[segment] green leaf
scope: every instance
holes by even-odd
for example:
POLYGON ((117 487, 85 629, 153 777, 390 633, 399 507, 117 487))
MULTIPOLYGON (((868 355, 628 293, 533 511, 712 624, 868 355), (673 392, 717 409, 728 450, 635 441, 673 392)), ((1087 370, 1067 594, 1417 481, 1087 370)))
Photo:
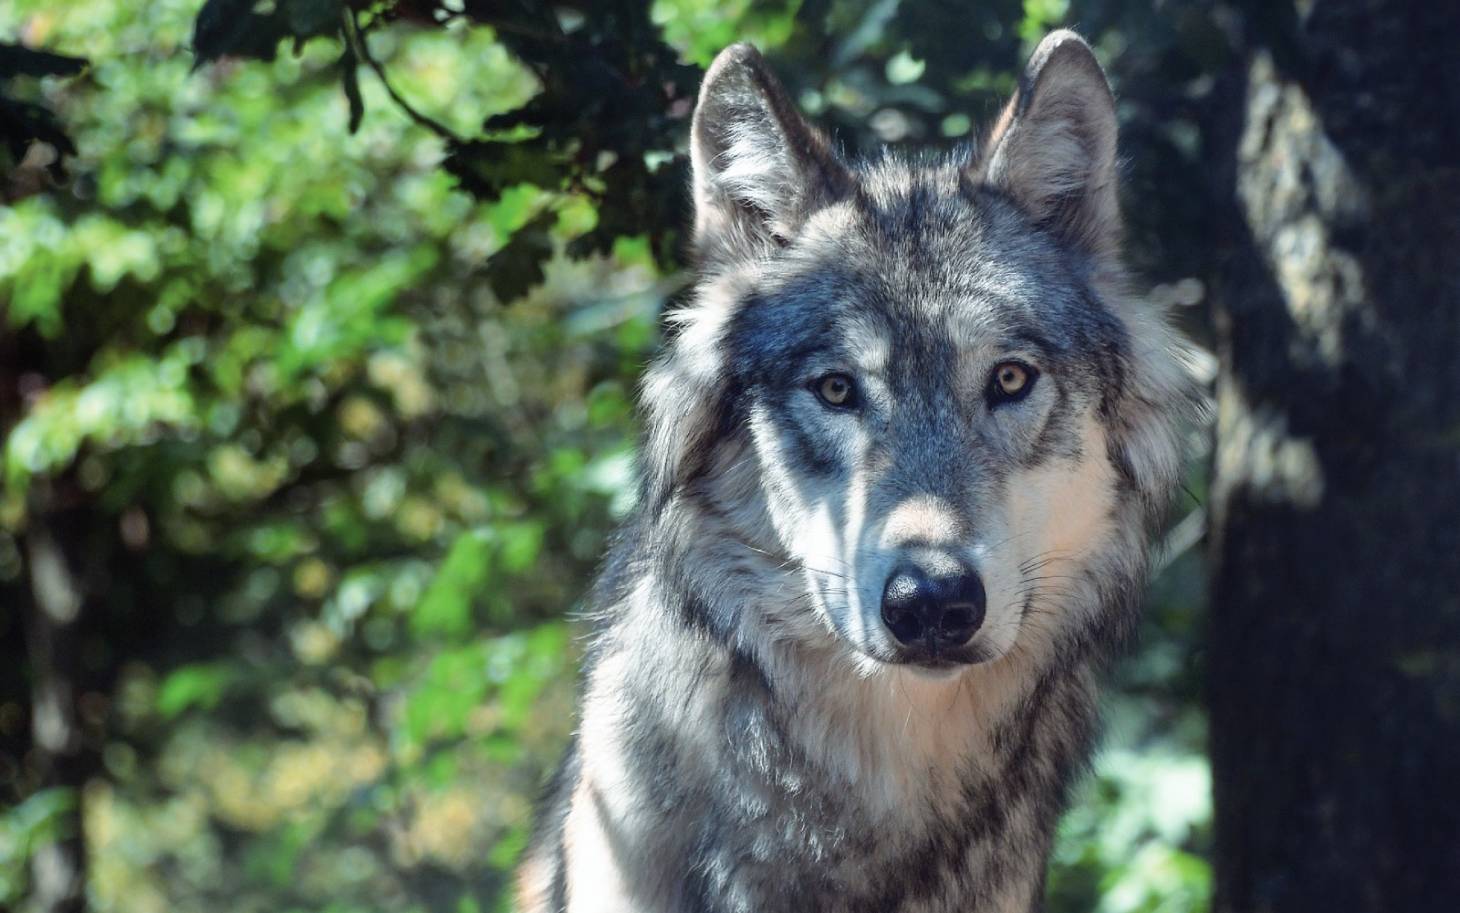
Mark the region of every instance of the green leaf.
POLYGON ((545 533, 544 525, 537 521, 524 521, 500 525, 497 531, 501 542, 500 555, 501 565, 504 571, 511 573, 520 573, 529 569, 536 563, 545 533))
POLYGON ((268 834, 262 835, 249 845, 244 860, 244 868, 251 876, 263 879, 277 888, 287 886, 297 873, 301 856, 316 836, 312 828, 294 822, 268 834))
POLYGON ((279 42, 290 34, 289 21, 284 8, 276 6, 267 13, 256 12, 257 0, 207 0, 197 16, 192 41, 196 69, 203 64, 225 56, 234 56, 267 60, 275 59, 279 42))
POLYGON ((488 579, 494 538, 490 530, 479 529, 464 533, 456 538, 411 618, 411 630, 418 635, 436 635, 461 636, 471 629, 471 609, 475 597, 488 579))
POLYGON ((191 708, 210 710, 217 706, 229 686, 236 678, 236 670, 222 663, 200 663, 185 666, 173 671, 164 681, 157 694, 156 709, 164 718, 174 718, 191 708))
POLYGON ((443 168, 458 179, 463 189, 482 200, 495 201, 510 187, 520 184, 530 184, 541 187, 555 187, 561 183, 563 173, 561 167, 545 144, 535 141, 512 142, 472 140, 450 144, 442 164, 443 168))
MULTIPOLYGON (((462 647, 442 651, 432 659, 422 679, 406 698, 403 711, 403 734, 410 743, 421 744, 437 739, 452 739, 460 737, 472 712, 479 707, 488 693, 489 685, 486 673, 487 653, 493 642, 485 641, 462 647)), ((429 780, 431 770, 417 771, 429 780)))
POLYGON ((552 211, 544 210, 514 233, 506 245, 491 258, 488 278, 494 293, 500 302, 506 303, 514 301, 542 282, 545 276, 544 265, 552 255, 553 247, 549 232, 557 219, 552 211))
POLYGON ((66 76, 78 74, 89 64, 86 58, 74 57, 28 48, 18 44, 0 43, 0 79, 21 75, 38 77, 45 76, 66 76))
POLYGON ((341 21, 342 7, 340 0, 285 0, 282 4, 286 14, 291 34, 298 38, 308 38, 324 34, 336 28, 341 21))
POLYGON ((64 788, 47 788, 34 793, 13 807, 0 810, 0 907, 13 910, 19 907, 25 896, 31 858, 39 847, 73 836, 71 830, 75 820, 76 795, 73 790, 64 788))

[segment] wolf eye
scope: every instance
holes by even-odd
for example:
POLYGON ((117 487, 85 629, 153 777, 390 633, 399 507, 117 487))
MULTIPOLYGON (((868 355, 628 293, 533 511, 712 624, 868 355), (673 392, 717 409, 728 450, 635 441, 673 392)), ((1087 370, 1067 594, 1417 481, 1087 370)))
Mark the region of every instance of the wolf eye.
POLYGON ((834 408, 847 409, 856 405, 857 393, 855 384, 851 377, 842 373, 831 373, 820 378, 813 383, 813 390, 823 403, 834 408))
POLYGON ((988 394, 991 405, 1020 400, 1026 396, 1032 388, 1038 375, 1035 369, 1019 362, 1010 361, 1001 363, 994 368, 990 380, 988 394))

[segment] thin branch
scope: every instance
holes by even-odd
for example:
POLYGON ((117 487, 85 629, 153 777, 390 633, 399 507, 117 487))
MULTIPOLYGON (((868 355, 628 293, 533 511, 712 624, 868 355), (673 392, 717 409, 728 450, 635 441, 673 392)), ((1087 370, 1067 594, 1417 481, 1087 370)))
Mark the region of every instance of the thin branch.
POLYGON ((434 133, 450 144, 460 146, 466 142, 444 124, 422 113, 401 96, 391 84, 382 65, 370 52, 358 19, 358 12, 352 8, 347 8, 343 17, 343 28, 347 42, 357 58, 364 61, 374 72, 390 98, 416 124, 434 133))

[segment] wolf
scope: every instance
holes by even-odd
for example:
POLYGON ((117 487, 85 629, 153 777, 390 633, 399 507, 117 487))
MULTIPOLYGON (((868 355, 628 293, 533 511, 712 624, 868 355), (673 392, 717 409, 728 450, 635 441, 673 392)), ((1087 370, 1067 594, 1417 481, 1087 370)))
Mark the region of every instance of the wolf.
POLYGON ((517 878, 518 909, 532 913, 658 913, 1028 911, 1041 907, 1047 855, 1070 784, 1091 753, 1097 671, 1133 626, 1156 531, 1178 482, 1183 427, 1198 402, 1180 339, 1153 307, 1131 294, 1121 265, 1114 96, 1085 41, 1064 30, 1042 41, 984 144, 934 161, 884 156, 850 163, 800 115, 759 54, 747 44, 723 50, 706 73, 690 131, 697 283, 641 389, 645 430, 638 511, 619 534, 589 602, 597 623, 586 661, 579 728, 547 792, 517 878))

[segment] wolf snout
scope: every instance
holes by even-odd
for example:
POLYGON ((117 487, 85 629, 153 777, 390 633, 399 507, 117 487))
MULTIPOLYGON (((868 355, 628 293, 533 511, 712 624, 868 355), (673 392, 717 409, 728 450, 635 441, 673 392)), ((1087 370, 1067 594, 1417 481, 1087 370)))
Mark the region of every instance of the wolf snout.
POLYGON ((914 564, 903 564, 893 570, 884 587, 881 613, 884 622, 897 641, 919 658, 933 658, 943 651, 956 649, 965 645, 984 621, 986 609, 986 593, 979 575, 970 568, 961 568, 951 573, 931 573, 914 564))

